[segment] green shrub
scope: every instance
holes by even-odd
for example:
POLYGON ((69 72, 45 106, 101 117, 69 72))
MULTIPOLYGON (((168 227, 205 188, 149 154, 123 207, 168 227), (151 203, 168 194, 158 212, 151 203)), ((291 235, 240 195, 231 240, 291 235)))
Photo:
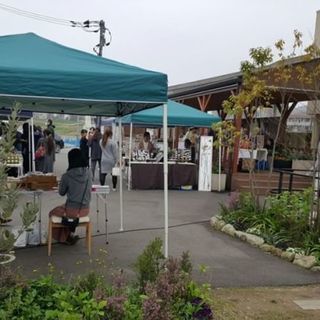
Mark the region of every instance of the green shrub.
POLYGON ((62 284, 56 282, 52 275, 25 282, 9 277, 3 283, 2 288, 4 288, 0 301, 0 320, 5 320, 9 319, 16 320, 32 319, 37 320, 54 320, 58 319, 73 320, 165 320, 173 319, 178 320, 209 320, 213 318, 212 311, 210 307, 210 290, 206 285, 199 286, 191 280, 192 265, 188 253, 183 253, 180 258, 170 258, 165 260, 161 252, 162 244, 161 239, 154 239, 138 258, 139 273, 138 275, 143 284, 143 295, 140 285, 127 285, 122 269, 114 274, 112 284, 107 284, 103 281, 103 277, 92 273, 78 278, 74 283, 62 284), (151 267, 151 273, 147 268, 151 267))
POLYGON ((266 198, 263 207, 256 207, 255 202, 251 195, 247 193, 242 193, 234 199, 230 200, 231 206, 221 205, 221 213, 225 221, 234 225, 236 229, 246 231, 263 237, 266 242, 282 249, 287 249, 288 247, 301 248, 306 254, 310 253, 320 258, 320 252, 319 233, 313 231, 310 222, 310 213, 313 194, 311 188, 301 192, 284 192, 279 195, 272 195, 266 198))
POLYGON ((164 260, 164 256, 162 252, 162 241, 160 238, 156 238, 148 244, 140 256, 139 255, 135 264, 135 268, 137 272, 138 281, 141 289, 143 291, 146 284, 149 281, 153 282, 157 277, 160 271, 162 264, 164 260))

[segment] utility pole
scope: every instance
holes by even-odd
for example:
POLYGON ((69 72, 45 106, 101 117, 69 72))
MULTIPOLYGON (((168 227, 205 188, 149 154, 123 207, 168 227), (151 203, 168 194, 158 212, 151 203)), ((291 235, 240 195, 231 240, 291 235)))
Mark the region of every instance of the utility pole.
POLYGON ((87 20, 82 23, 84 31, 98 33, 99 31, 99 42, 93 49, 93 50, 98 56, 102 56, 103 52, 103 47, 108 46, 110 45, 112 38, 111 32, 110 31, 105 25, 105 21, 103 20, 97 21, 93 21, 87 20), (109 36, 109 40, 107 43, 105 36, 106 32, 108 32, 109 36), (97 28, 94 30, 90 30, 90 28, 97 28))
MULTIPOLYGON (((99 27, 100 37, 98 55, 101 56, 102 56, 103 50, 104 45, 105 47, 106 42, 105 37, 105 33, 106 29, 104 20, 100 20, 99 23, 99 27)), ((97 123, 99 128, 101 128, 102 121, 102 117, 100 115, 97 119, 97 123)))
POLYGON ((107 44, 106 43, 105 35, 106 29, 104 20, 100 20, 99 23, 100 39, 99 44, 99 48, 98 55, 101 56, 102 56, 103 51, 103 47, 107 44))
MULTIPOLYGON (((102 56, 103 54, 103 47, 106 46, 110 45, 111 41, 111 34, 110 30, 106 28, 104 20, 97 21, 93 21, 87 20, 83 22, 83 26, 87 32, 95 32, 95 33, 99 32, 99 42, 93 49, 93 50, 98 56, 102 56), (108 31, 110 38, 109 42, 106 42, 105 34, 107 30, 108 31), (97 27, 99 28, 92 31, 87 30, 92 27, 97 27)), ((101 127, 102 120, 100 115, 96 119, 96 125, 97 127, 101 127)))

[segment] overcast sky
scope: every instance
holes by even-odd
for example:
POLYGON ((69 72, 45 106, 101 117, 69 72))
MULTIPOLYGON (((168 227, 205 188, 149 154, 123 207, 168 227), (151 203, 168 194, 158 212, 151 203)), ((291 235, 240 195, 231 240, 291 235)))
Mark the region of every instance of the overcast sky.
MULTIPOLYGON (((320 9, 320 0, 90 0, 86 1, 80 0, 0 0, 1 3, 21 9, 61 18, 80 21, 104 19, 113 36, 112 44, 104 49, 104 57, 168 74, 170 85, 216 76, 239 70, 240 61, 246 59, 250 48, 260 46, 271 46, 278 39, 290 40, 294 29, 300 30, 304 35, 304 42, 311 43, 314 34, 316 11, 320 9)), ((92 53, 92 47, 98 43, 98 34, 87 33, 78 28, 71 28, 25 18, 0 10, 1 35, 32 32, 65 45, 92 53)))

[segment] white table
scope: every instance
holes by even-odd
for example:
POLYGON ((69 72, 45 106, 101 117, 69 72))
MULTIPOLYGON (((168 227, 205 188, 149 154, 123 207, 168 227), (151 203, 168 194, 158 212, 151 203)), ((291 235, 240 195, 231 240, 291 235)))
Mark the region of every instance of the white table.
POLYGON ((263 148, 259 149, 253 149, 255 150, 247 149, 239 149, 239 154, 238 158, 241 159, 251 159, 251 153, 252 155, 252 159, 260 161, 267 161, 268 151, 267 149, 263 148))
POLYGON ((24 176, 23 175, 23 163, 21 162, 13 164, 8 164, 7 162, 6 167, 9 168, 17 168, 18 170, 18 177, 24 176))

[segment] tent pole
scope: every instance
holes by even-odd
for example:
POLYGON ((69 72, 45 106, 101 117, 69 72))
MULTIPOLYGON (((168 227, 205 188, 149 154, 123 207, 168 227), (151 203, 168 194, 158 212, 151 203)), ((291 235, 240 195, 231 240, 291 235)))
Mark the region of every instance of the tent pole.
POLYGON ((31 117, 30 120, 28 122, 28 168, 29 172, 32 172, 32 158, 31 153, 32 155, 31 144, 31 117))
POLYGON ((131 121, 130 126, 130 130, 129 147, 129 152, 128 169, 128 189, 130 192, 131 188, 131 164, 132 148, 132 144, 133 128, 133 124, 131 121))
POLYGON ((222 155, 221 136, 221 128, 220 130, 219 145, 219 169, 218 184, 218 190, 220 193, 221 189, 221 162, 222 158, 221 153, 222 155))
POLYGON ((32 172, 35 172, 35 148, 36 146, 34 144, 34 124, 33 117, 31 117, 31 147, 31 152, 32 164, 31 166, 32 172))
POLYGON ((163 145, 164 159, 163 163, 164 181, 164 229, 165 233, 164 237, 165 239, 164 250, 164 254, 165 258, 168 258, 168 129, 167 125, 168 121, 167 116, 167 104, 163 104, 163 145))
POLYGON ((121 117, 119 117, 119 158, 120 174, 119 178, 120 182, 120 227, 119 231, 123 231, 124 230, 123 225, 123 194, 122 167, 122 128, 121 117))
POLYGON ((174 127, 173 130, 172 145, 172 149, 176 148, 175 147, 175 143, 176 131, 176 127, 174 127))

